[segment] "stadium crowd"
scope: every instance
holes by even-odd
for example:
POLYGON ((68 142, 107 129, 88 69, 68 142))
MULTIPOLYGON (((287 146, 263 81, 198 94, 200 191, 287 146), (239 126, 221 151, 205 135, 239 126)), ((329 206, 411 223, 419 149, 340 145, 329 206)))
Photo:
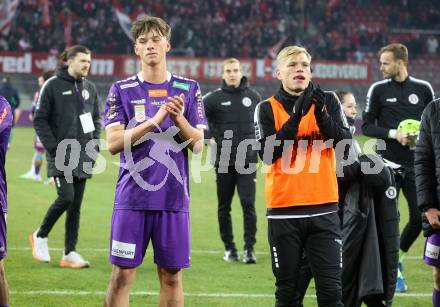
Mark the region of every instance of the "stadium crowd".
POLYGON ((139 14, 145 13, 166 18, 175 30, 172 39, 173 51, 175 55, 214 57, 247 57, 260 58, 274 55, 284 45, 298 44, 308 46, 315 59, 362 61, 366 52, 373 52, 386 43, 398 41, 407 45, 415 58, 421 54, 438 54, 439 35, 432 35, 440 30, 440 9, 427 0, 419 1, 393 0, 384 5, 377 0, 363 0, 301 1, 295 2, 284 0, 216 0, 212 1, 186 0, 177 2, 168 0, 154 0, 143 3, 133 0, 121 0, 117 2, 109 0, 89 0, 77 2, 62 0, 51 0, 46 8, 38 0, 20 1, 10 32, 6 35, 0 34, 0 50, 37 51, 62 51, 66 45, 81 44, 88 46, 96 53, 130 54, 132 49, 130 41, 119 24, 116 14, 116 8, 133 19, 139 14))

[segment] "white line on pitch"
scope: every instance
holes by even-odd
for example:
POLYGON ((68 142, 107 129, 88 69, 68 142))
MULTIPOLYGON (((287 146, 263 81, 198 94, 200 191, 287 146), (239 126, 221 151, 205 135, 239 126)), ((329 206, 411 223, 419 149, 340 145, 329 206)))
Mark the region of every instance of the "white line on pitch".
MULTIPOLYGON (((191 250, 191 253, 198 254, 223 254, 224 251, 218 250, 191 250)), ((81 251, 88 252, 109 252, 109 249, 103 248, 80 248, 81 251)), ((28 251, 32 249, 29 247, 13 247, 15 246, 10 247, 8 246, 7 250, 22 251, 28 251)), ((423 258, 420 256, 405 256, 405 259, 412 260, 420 260, 423 258)), ((49 250, 58 251, 62 251, 65 249, 56 247, 54 248, 49 248, 49 250)), ((257 252, 259 251, 255 252, 257 255, 269 255, 269 253, 267 252, 257 252)))
MULTIPOLYGON (((43 291, 10 291, 11 294, 16 295, 30 296, 41 295, 64 296, 62 295, 73 296, 103 296, 107 293, 103 291, 85 291, 63 290, 47 290, 43 291)), ((274 298, 274 294, 258 294, 236 293, 197 293, 185 292, 185 296, 192 297, 224 297, 247 298, 274 298)), ((433 293, 396 293, 395 296, 400 297, 431 297, 433 293)), ((129 295, 136 296, 158 296, 160 293, 153 291, 137 291, 132 293, 129 295)), ((316 298, 316 295, 306 295, 305 298, 316 298)))

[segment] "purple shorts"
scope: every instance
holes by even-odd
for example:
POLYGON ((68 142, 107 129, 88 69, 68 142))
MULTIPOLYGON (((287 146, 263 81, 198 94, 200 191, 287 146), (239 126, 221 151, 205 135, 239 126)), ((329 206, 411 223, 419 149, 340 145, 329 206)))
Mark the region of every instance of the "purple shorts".
POLYGON ((6 237, 7 233, 6 218, 5 219, 6 213, 2 212, 1 211, 0 218, 0 260, 5 258, 7 253, 7 242, 6 237))
POLYGON ((45 149, 41 141, 37 135, 35 133, 34 145, 34 149, 38 151, 44 151, 45 149))
POLYGON ((440 232, 436 232, 429 236, 426 240, 424 252, 424 261, 426 264, 440 268, 440 260, 439 256, 440 246, 440 232))
POLYGON ((109 260, 112 264, 120 266, 133 268, 139 266, 142 262, 146 252, 150 239, 152 243, 154 252, 154 262, 162 268, 175 269, 185 268, 190 266, 190 230, 189 213, 185 212, 153 211, 133 210, 113 210, 110 244, 110 253, 109 260))

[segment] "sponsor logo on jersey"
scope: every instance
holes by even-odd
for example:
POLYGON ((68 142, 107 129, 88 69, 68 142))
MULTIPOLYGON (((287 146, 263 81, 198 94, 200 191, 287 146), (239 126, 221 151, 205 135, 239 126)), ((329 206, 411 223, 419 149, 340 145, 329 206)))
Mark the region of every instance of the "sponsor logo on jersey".
POLYGON ((144 104, 146 103, 146 99, 144 97, 143 99, 133 100, 130 101, 131 104, 144 104))
POLYGON ((204 118, 203 107, 202 96, 200 88, 198 86, 196 94, 197 104, 197 113, 200 119, 202 119, 204 118))
POLYGON ((230 106, 231 105, 231 101, 227 101, 225 102, 221 102, 221 105, 224 106, 230 106))
POLYGON ((385 100, 388 102, 397 102, 397 98, 393 97, 395 98, 389 98, 385 100))
POLYGON ((244 97, 242 100, 242 104, 246 107, 250 107, 252 103, 252 100, 248 97, 244 97))
POLYGON ((90 98, 90 94, 88 90, 87 89, 83 89, 82 91, 82 95, 84 99, 84 100, 88 100, 90 98))
POLYGON ((156 101, 152 101, 151 100, 150 105, 154 106, 158 106, 159 107, 164 104, 166 104, 166 100, 160 100, 156 101))
POLYGON ((125 89, 135 87, 139 85, 139 83, 137 82, 132 82, 134 83, 129 83, 121 85, 120 87, 121 89, 125 89))
POLYGON ((412 94, 410 95, 409 95, 408 99, 411 104, 417 104, 419 101, 419 99, 417 95, 416 94, 412 94))
POLYGON ((148 93, 149 97, 167 97, 168 95, 167 89, 157 89, 155 90, 148 90, 148 93))
POLYGON ((112 240, 112 244, 111 253, 112 256, 120 257, 121 258, 134 259, 135 254, 136 244, 122 242, 114 240, 112 240))
POLYGON ((72 95, 72 90, 70 90, 62 92, 62 95, 72 95))
POLYGON ((135 120, 139 123, 145 121, 146 117, 145 112, 145 106, 143 105, 134 105, 135 120))
POLYGON ((178 88, 186 91, 189 91, 190 85, 186 83, 185 83, 174 81, 172 85, 172 87, 178 88))

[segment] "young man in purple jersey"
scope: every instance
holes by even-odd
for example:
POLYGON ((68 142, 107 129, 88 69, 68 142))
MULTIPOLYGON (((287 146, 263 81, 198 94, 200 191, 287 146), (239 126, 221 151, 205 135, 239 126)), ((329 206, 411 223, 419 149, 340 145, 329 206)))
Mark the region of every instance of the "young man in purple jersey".
POLYGON ((142 262, 151 239, 160 285, 159 306, 184 306, 181 268, 190 267, 189 194, 188 157, 187 146, 194 152, 199 152, 203 147, 203 129, 205 125, 204 111, 199 84, 195 81, 176 76, 167 71, 166 55, 170 48, 170 26, 160 18, 144 16, 133 23, 132 30, 135 52, 141 59, 141 72, 133 77, 113 84, 107 98, 104 122, 106 127, 107 147, 112 154, 120 153, 121 166, 117 183, 111 229, 110 255, 109 259, 113 266, 110 282, 104 306, 129 306, 129 292, 138 267, 142 262))
POLYGON ((4 307, 8 306, 8 287, 5 275, 3 259, 6 257, 7 249, 6 235, 7 231, 6 223, 7 207, 7 189, 5 167, 5 158, 8 146, 8 142, 13 122, 13 117, 10 105, 4 97, 0 96, 0 201, 2 212, 0 216, 0 307, 4 307))

